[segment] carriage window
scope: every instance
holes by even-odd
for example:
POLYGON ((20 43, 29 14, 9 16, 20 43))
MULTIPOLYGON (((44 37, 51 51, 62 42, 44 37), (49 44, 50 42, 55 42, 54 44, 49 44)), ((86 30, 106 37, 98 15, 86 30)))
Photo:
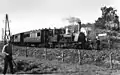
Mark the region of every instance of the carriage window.
POLYGON ((30 37, 30 34, 26 34, 26 37, 30 37))
POLYGON ((17 37, 19 36, 15 36, 15 39, 19 38, 17 37))
POLYGON ((24 37, 30 37, 30 34, 25 34, 24 37))
POLYGON ((39 33, 38 31, 37 36, 40 36, 40 32, 39 33))

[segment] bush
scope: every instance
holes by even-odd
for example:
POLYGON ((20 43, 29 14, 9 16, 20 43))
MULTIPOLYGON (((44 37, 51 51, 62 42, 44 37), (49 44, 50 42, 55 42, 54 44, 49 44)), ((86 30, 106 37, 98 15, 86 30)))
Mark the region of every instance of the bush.
POLYGON ((39 68, 38 65, 39 64, 31 63, 33 64, 29 64, 25 69, 25 71, 31 70, 35 68, 39 68))
POLYGON ((16 62, 17 66, 17 71, 22 71, 20 70, 24 71, 22 70, 26 69, 24 68, 30 64, 24 61, 20 61, 22 60, 16 62))

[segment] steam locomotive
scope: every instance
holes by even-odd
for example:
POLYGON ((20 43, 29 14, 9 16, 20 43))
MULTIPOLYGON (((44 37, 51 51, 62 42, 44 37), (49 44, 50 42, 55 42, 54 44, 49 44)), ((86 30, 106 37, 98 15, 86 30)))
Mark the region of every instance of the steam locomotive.
POLYGON ((74 32, 70 33, 69 32, 67 28, 62 28, 56 29, 58 28, 50 29, 50 28, 48 29, 44 28, 46 29, 42 29, 30 31, 20 33, 13 35, 12 35, 11 39, 12 37, 12 43, 16 45, 25 46, 33 46, 40 47, 55 48, 78 48, 82 49, 89 48, 89 44, 86 39, 86 36, 84 32, 80 32, 81 26, 81 22, 78 22, 78 32, 74 32))

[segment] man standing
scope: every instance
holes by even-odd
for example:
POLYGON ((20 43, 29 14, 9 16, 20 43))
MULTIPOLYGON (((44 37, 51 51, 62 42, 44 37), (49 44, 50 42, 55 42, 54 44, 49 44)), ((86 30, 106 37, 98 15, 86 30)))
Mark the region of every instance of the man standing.
POLYGON ((97 49, 98 50, 100 50, 100 40, 98 36, 96 37, 97 49))
POLYGON ((2 52, 5 56, 4 61, 4 67, 3 74, 6 74, 6 72, 9 64, 10 69, 10 71, 13 75, 13 72, 14 74, 13 69, 12 56, 12 46, 10 42, 11 41, 7 41, 7 44, 3 46, 2 52))

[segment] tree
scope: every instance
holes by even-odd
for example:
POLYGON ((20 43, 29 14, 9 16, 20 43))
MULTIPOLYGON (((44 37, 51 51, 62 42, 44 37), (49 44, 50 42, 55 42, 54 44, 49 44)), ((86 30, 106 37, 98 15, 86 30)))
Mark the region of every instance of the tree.
POLYGON ((95 27, 102 28, 103 29, 110 28, 108 29, 113 29, 112 26, 113 24, 114 26, 114 30, 119 30, 119 17, 116 13, 117 9, 116 11, 113 7, 108 7, 108 9, 105 5, 105 7, 101 7, 102 15, 102 16, 98 18, 95 22, 95 27), (114 25, 117 24, 117 26, 114 25))
POLYGON ((105 29, 106 28, 105 24, 105 20, 103 18, 99 17, 95 22, 95 26, 96 28, 105 29))

